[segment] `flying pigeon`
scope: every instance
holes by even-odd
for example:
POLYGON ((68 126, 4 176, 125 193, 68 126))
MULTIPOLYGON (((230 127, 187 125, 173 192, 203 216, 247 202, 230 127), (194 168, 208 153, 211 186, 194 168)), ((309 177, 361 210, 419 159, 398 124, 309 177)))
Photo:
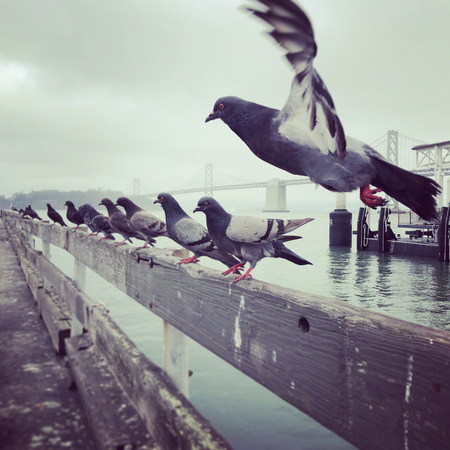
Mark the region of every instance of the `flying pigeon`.
POLYGON ((203 211, 206 217, 208 232, 219 249, 232 254, 242 261, 228 270, 223 275, 233 272, 238 268, 242 268, 246 262, 250 263, 249 269, 242 275, 235 278, 234 283, 246 278, 251 278, 250 272, 254 269, 258 261, 265 257, 283 258, 299 265, 312 264, 289 249, 282 243, 290 240, 299 239, 299 236, 284 236, 288 233, 313 220, 312 218, 300 219, 288 219, 290 220, 260 218, 249 216, 234 216, 225 211, 217 201, 211 197, 201 197, 194 212, 203 211))
POLYGON ((75 229, 76 228, 80 228, 78 227, 82 224, 84 224, 84 220, 83 217, 79 211, 75 208, 74 204, 70 201, 66 201, 65 206, 69 207, 67 209, 66 216, 68 220, 76 225, 75 229))
POLYGON ((127 218, 130 222, 133 228, 143 236, 145 241, 143 248, 147 247, 149 243, 153 246, 156 237, 164 236, 168 237, 168 235, 165 223, 149 212, 142 209, 127 197, 121 197, 117 199, 116 205, 122 206, 125 209, 127 218))
POLYGON ((331 191, 347 192, 360 188, 360 199, 368 206, 374 208, 384 205, 385 201, 375 193, 382 191, 410 208, 426 221, 438 218, 435 198, 441 191, 441 187, 433 180, 400 168, 388 162, 382 155, 365 143, 346 135, 338 116, 331 96, 313 64, 317 51, 312 25, 304 11, 291 0, 257 0, 267 8, 263 10, 247 9, 272 27, 269 34, 287 51, 285 55, 295 72, 288 99, 281 110, 273 109, 232 96, 219 98, 214 105, 213 112, 206 118, 206 122, 220 118, 240 137, 255 155, 268 163, 293 174, 307 176, 314 182, 331 191), (377 187, 372 189, 369 184, 377 187))
POLYGON ((199 261, 198 258, 202 256, 207 256, 221 262, 230 268, 239 263, 239 260, 229 253, 219 250, 214 244, 206 228, 189 216, 181 207, 172 195, 167 193, 160 193, 154 203, 160 203, 165 213, 168 234, 171 239, 186 249, 194 253, 194 256, 181 260, 179 264, 195 263, 199 261))
POLYGON ((132 242, 130 238, 133 237, 138 239, 145 240, 140 233, 139 233, 134 229, 124 213, 120 211, 110 199, 104 198, 98 205, 103 205, 107 208, 108 214, 108 220, 113 232, 123 235, 124 240, 116 245, 121 245, 126 244, 127 239, 131 244, 132 242))
POLYGON ((38 215, 34 209, 32 209, 31 205, 28 205, 23 212, 23 217, 24 219, 27 215, 28 216, 32 219, 36 219, 41 220, 43 219, 38 215))
POLYGON ((88 204, 84 204, 79 207, 80 214, 83 216, 84 222, 89 228, 92 232, 86 236, 94 235, 98 235, 100 231, 105 235, 99 240, 108 239, 116 240, 112 234, 112 229, 109 223, 108 218, 96 210, 92 205, 88 204))

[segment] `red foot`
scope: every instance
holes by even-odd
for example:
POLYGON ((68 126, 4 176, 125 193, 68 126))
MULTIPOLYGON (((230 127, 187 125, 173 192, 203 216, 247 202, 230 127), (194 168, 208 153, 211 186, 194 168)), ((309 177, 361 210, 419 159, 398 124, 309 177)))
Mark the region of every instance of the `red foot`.
POLYGON ((193 257, 183 259, 178 262, 178 264, 184 264, 195 263, 199 262, 199 258, 198 260, 195 256, 191 256, 193 257))
POLYGON ((235 274, 236 273, 240 273, 240 269, 245 265, 245 262, 241 262, 237 264, 229 268, 229 269, 222 273, 222 275, 227 275, 231 273, 235 274))
POLYGON ((126 239, 124 240, 123 241, 116 244, 116 246, 126 245, 127 244, 126 239))
POLYGON ((233 282, 233 283, 237 283, 239 281, 243 279, 251 279, 252 277, 250 273, 250 272, 254 269, 250 267, 244 274, 237 277, 235 279, 233 282))
POLYGON ((367 185, 360 188, 360 198, 363 203, 373 209, 379 206, 384 206, 387 202, 386 200, 378 196, 374 195, 374 194, 382 191, 378 188, 372 189, 371 190, 370 185, 367 185))

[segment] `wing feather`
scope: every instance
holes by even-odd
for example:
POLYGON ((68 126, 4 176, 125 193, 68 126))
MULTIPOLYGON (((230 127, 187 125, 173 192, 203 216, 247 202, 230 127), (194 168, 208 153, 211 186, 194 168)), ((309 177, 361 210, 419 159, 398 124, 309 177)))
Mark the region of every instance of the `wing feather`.
POLYGON ((276 42, 287 51, 285 56, 295 71, 295 75, 289 96, 279 115, 280 121, 279 132, 288 139, 301 144, 314 144, 323 154, 334 153, 342 159, 346 153, 346 142, 344 130, 337 114, 331 95, 313 65, 313 61, 317 53, 317 47, 311 22, 303 10, 290 0, 255 0, 267 7, 264 11, 248 8, 250 12, 270 25, 272 29, 269 33, 276 42), (305 130, 309 130, 309 136, 305 135, 305 130))

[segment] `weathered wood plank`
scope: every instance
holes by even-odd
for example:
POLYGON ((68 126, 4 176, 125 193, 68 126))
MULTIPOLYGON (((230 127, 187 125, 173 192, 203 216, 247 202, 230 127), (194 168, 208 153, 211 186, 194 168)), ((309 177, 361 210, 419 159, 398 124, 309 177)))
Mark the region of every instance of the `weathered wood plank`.
MULTIPOLYGON (((368 449, 427 448, 445 448, 450 439, 450 333, 420 326, 320 296, 304 293, 257 281, 235 285, 217 272, 198 265, 175 266, 176 259, 167 251, 155 248, 138 252, 130 248, 116 248, 112 243, 93 241, 77 232, 64 232, 64 239, 55 235, 52 243, 63 242, 66 248, 88 266, 136 300, 201 344, 327 427, 359 447, 368 449)), ((46 231, 37 224, 28 225, 38 236, 46 231)))
POLYGON ((99 448, 106 450, 129 449, 158 449, 162 448, 149 433, 143 422, 138 415, 108 366, 108 362, 96 349, 88 335, 84 334, 69 338, 66 344, 69 363, 89 422, 99 448))
POLYGON ((90 323, 89 332, 92 336, 92 340, 98 350, 107 360, 109 366, 119 381, 141 416, 145 420, 147 427, 164 449, 178 448, 183 449, 226 449, 230 448, 226 442, 177 389, 166 373, 144 356, 109 316, 101 306, 90 307, 90 323))

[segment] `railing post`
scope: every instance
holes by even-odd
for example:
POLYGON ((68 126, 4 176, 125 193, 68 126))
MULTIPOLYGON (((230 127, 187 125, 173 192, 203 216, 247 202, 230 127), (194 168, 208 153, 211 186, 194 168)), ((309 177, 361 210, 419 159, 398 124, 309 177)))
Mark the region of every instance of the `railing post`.
POLYGON ((188 345, 186 335, 171 325, 167 321, 163 321, 164 331, 163 360, 163 368, 172 380, 180 392, 187 398, 189 397, 189 368, 188 345))
MULTIPOLYGON (((73 277, 75 285, 81 290, 84 291, 85 287, 86 275, 86 265, 81 262, 78 258, 74 257, 74 277, 73 277)), ((77 314, 77 303, 75 300, 70 303, 71 317, 71 336, 79 335, 83 333, 83 324, 79 320, 77 314)))
MULTIPOLYGON (((188 399, 189 394, 189 367, 188 340, 187 336, 165 320, 163 322, 163 368, 172 380, 180 392, 188 399)), ((189 258, 190 252, 185 249, 178 249, 173 252, 174 256, 182 258, 189 258)))
POLYGON ((48 241, 42 240, 42 251, 43 255, 46 259, 50 260, 51 256, 50 251, 50 244, 48 241))

